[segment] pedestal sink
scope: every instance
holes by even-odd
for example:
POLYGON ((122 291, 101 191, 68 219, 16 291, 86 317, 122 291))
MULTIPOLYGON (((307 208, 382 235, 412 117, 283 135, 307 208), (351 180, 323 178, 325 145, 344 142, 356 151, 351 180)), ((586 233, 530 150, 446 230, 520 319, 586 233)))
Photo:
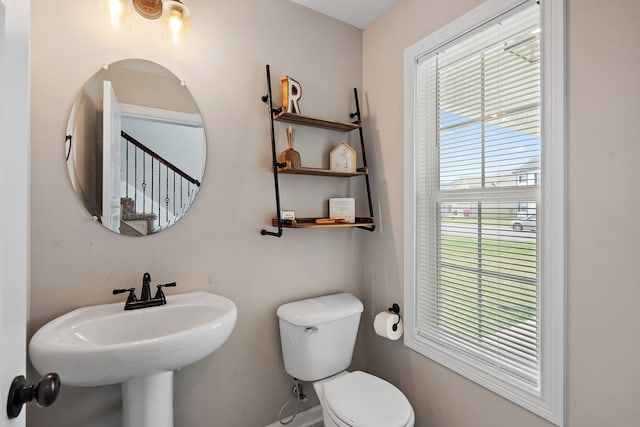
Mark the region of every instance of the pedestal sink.
POLYGON ((167 305, 124 311, 124 302, 79 308, 52 320, 36 332, 29 343, 29 354, 32 364, 40 373, 55 372, 59 374, 63 385, 78 386, 96 386, 121 383, 123 395, 123 426, 128 427, 173 427, 173 371, 189 365, 211 354, 224 343, 231 334, 237 318, 237 309, 233 302, 224 297, 205 292, 192 292, 167 296, 167 305))

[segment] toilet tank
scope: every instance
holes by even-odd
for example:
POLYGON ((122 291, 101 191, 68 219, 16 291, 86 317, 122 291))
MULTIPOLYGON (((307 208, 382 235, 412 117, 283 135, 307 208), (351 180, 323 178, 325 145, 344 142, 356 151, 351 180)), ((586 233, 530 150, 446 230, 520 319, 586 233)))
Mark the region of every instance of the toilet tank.
POLYGON ((281 342, 285 369, 292 377, 305 381, 314 381, 331 376, 346 369, 351 363, 360 318, 363 308, 362 302, 350 293, 340 293, 283 304, 276 312, 279 319, 281 342))

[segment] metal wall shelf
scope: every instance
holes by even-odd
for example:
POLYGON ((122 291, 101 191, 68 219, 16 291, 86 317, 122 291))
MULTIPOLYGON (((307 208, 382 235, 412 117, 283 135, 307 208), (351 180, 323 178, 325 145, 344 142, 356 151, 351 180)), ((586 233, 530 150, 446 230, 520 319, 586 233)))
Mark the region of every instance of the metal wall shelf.
POLYGON ((347 122, 341 122, 297 114, 280 111, 282 112, 274 113, 274 120, 294 124, 309 126, 326 129, 347 132, 360 128, 361 124, 358 122, 353 123, 347 122))
POLYGON ((371 231, 375 230, 373 210, 368 172, 357 89, 354 88, 354 94, 356 111, 350 114, 350 118, 356 120, 352 122, 342 122, 284 112, 273 107, 270 71, 270 67, 266 64, 266 76, 268 93, 262 97, 262 101, 268 104, 271 130, 272 165, 275 191, 276 211, 277 217, 272 220, 272 226, 277 228, 277 232, 262 229, 260 234, 270 236, 281 237, 283 233, 283 228, 321 228, 344 227, 357 228, 371 231), (317 218, 298 218, 294 220, 282 220, 281 215, 279 177, 279 173, 286 174, 324 176, 347 178, 358 176, 364 176, 368 201, 369 217, 357 217, 355 223, 316 224, 317 218), (363 167, 352 173, 338 172, 326 169, 310 168, 289 168, 287 163, 280 163, 277 159, 274 123, 276 121, 344 132, 349 132, 357 129, 359 133, 363 167))
MULTIPOLYGON (((365 227, 368 231, 368 227, 372 227, 374 222, 373 218, 365 217, 355 217, 355 223, 350 223, 338 222, 331 224, 319 224, 315 221, 321 218, 298 218, 294 220, 280 220, 283 228, 322 228, 351 227, 360 228, 365 227)), ((278 218, 273 218, 272 223, 272 227, 278 227, 278 218)))
POLYGON ((304 167, 292 169, 287 166, 283 168, 278 168, 278 173, 285 174, 307 175, 320 176, 345 177, 351 177, 364 175, 368 174, 366 168, 360 168, 355 172, 339 172, 331 170, 318 168, 310 168, 304 167))

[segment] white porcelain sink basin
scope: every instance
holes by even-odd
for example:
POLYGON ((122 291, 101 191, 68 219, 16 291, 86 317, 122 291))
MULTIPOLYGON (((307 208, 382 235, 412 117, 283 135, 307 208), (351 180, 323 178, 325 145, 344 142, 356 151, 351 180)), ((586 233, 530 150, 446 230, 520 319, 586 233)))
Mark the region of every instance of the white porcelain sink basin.
POLYGON ((230 335, 238 316, 235 304, 226 298, 206 292, 193 292, 168 296, 166 305, 127 311, 123 310, 124 303, 105 304, 76 309, 51 321, 36 332, 29 343, 29 354, 34 367, 40 372, 57 372, 65 385, 82 386, 94 386, 119 383, 133 377, 159 371, 169 371, 187 366, 209 355, 222 345, 230 335))
POLYGON ((193 292, 180 294, 168 295, 166 305, 124 311, 124 302, 79 308, 57 318, 43 326, 32 338, 29 345, 29 353, 32 364, 40 373, 55 372, 59 374, 63 385, 80 386, 94 386, 123 383, 125 425, 159 425, 154 422, 148 424, 146 415, 127 421, 127 402, 129 398, 138 399, 150 390, 170 387, 168 404, 172 407, 172 371, 189 365, 211 354, 225 342, 230 335, 236 323, 237 311, 235 304, 227 298, 205 292, 193 292))

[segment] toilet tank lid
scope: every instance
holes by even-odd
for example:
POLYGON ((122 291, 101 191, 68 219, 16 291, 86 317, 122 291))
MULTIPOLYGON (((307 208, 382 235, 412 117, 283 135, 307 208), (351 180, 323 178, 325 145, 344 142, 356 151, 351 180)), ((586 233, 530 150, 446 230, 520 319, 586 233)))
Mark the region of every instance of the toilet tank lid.
POLYGON ((292 302, 280 306, 277 310, 277 316, 281 319, 298 326, 312 326, 344 318, 361 313, 363 310, 362 302, 350 293, 338 293, 334 294, 292 302))

